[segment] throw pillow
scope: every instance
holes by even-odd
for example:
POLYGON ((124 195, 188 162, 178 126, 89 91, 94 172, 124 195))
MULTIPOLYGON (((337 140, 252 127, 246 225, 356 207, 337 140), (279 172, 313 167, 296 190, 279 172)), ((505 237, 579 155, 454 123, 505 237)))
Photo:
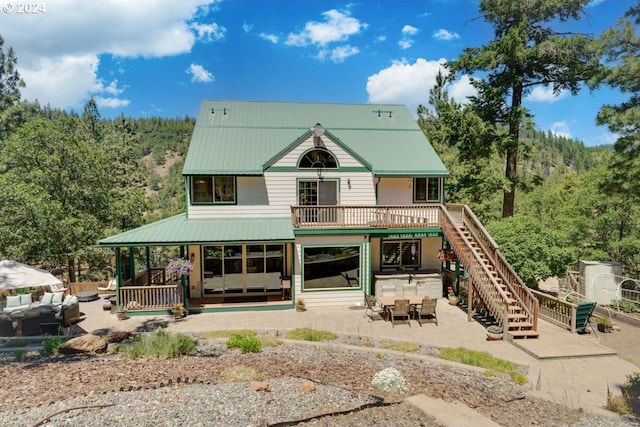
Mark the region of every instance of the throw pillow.
POLYGON ((48 304, 52 304, 52 299, 53 301, 54 294, 50 292, 45 292, 40 301, 41 305, 48 304))
POLYGON ((64 296, 64 292, 55 292, 52 300, 52 304, 61 304, 63 300, 64 296))
POLYGON ((31 293, 27 293, 29 294, 24 294, 20 295, 20 304, 23 305, 31 305, 32 303, 32 297, 31 293))
POLYGON ((62 303, 63 307, 64 305, 65 307, 70 305, 72 298, 72 296, 71 295, 67 295, 64 299, 62 303))
POLYGON ((20 295, 16 295, 14 296, 7 296, 7 302, 6 307, 16 307, 20 306, 20 295))
POLYGON ((73 295, 71 299, 70 304, 72 306, 79 303, 78 299, 76 295, 73 295))

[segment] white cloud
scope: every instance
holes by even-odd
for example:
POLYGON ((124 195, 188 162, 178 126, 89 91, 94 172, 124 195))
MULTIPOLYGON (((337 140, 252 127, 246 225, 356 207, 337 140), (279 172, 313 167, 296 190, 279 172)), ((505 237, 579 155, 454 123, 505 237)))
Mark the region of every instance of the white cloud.
POLYGON ((274 44, 277 44, 279 40, 279 37, 273 34, 261 33, 260 32, 259 37, 270 42, 274 44))
POLYGON ((411 37, 415 35, 420 31, 417 28, 409 25, 405 25, 401 30, 402 36, 398 43, 399 47, 403 50, 409 49, 413 45, 414 41, 411 37))
MULTIPOLYGON (((435 79, 438 71, 446 72, 443 66, 446 61, 444 58, 428 61, 420 57, 412 64, 405 60, 394 61, 390 66, 369 77, 366 88, 369 95, 369 103, 396 103, 406 105, 415 114, 418 104, 427 104, 429 91, 435 84, 435 79)), ((449 95, 459 102, 465 102, 468 95, 475 93, 468 77, 464 77, 449 87, 449 95)))
POLYGON ((334 63, 338 63, 342 62, 347 58, 351 56, 355 55, 359 53, 359 48, 348 45, 344 45, 333 49, 331 52, 331 59, 334 63))
POLYGON ((568 123, 565 121, 560 121, 558 122, 554 122, 550 127, 550 132, 556 136, 559 136, 567 138, 572 138, 572 137, 568 123))
POLYGON ((528 101, 535 102, 543 102, 552 103, 557 101, 569 95, 568 91, 563 90, 556 94, 553 93, 553 88, 550 86, 537 86, 524 98, 528 101))
POLYGON ((411 35, 409 36, 415 35, 420 31, 415 27, 409 25, 405 25, 402 29, 401 31, 403 35, 411 35))
MULTIPOLYGON (((6 46, 13 47, 18 58, 18 70, 28 86, 22 90, 23 98, 60 108, 79 108, 90 96, 102 93, 105 88, 99 75, 100 55, 126 58, 145 57, 161 57, 189 53, 197 40, 208 41, 215 40, 224 34, 224 29, 216 24, 196 22, 201 12, 219 0, 149 0, 142 2, 133 2, 126 0, 102 0, 98 2, 81 0, 58 0, 47 8, 46 15, 25 15, 18 17, 4 13, 0 14, 0 26, 6 46)), ((104 99, 105 105, 110 106, 130 102, 116 98, 120 94, 104 99)))
POLYGON ((186 72, 192 76, 191 81, 198 83, 208 83, 214 81, 214 76, 201 65, 192 63, 186 71, 186 72))
POLYGON ((298 47, 303 47, 311 45, 323 47, 331 43, 345 41, 351 36, 359 33, 367 25, 361 23, 358 19, 351 17, 349 13, 333 9, 322 13, 326 22, 318 22, 312 21, 306 23, 303 30, 297 33, 290 33, 287 38, 285 44, 298 47))
POLYGON ((477 90, 472 86, 471 81, 469 75, 463 75, 457 80, 453 82, 447 87, 447 91, 450 97, 459 103, 463 104, 467 104, 469 102, 468 97, 477 95, 477 90))
POLYGON ((220 40, 224 38, 226 32, 226 28, 217 24, 202 24, 194 23, 189 26, 195 30, 198 40, 208 42, 220 40))
POLYGON ((125 107, 130 104, 130 100, 119 99, 117 98, 106 98, 99 96, 95 96, 94 99, 98 107, 114 108, 125 107))
POLYGON ((375 38, 375 42, 382 43, 380 42, 385 42, 387 40, 387 36, 385 35, 380 35, 375 38))
POLYGON ((244 32, 247 33, 251 32, 253 30, 254 26, 254 24, 251 24, 244 22, 242 26, 244 32))
POLYGON ((433 33, 433 38, 440 40, 448 41, 461 38, 459 34, 454 32, 449 32, 448 30, 444 29, 439 29, 433 33))

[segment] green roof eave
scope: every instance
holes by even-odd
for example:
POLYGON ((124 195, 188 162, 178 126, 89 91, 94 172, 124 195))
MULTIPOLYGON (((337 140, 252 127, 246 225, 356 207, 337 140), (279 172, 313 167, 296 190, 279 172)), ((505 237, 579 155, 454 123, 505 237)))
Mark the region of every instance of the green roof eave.
POLYGON ((102 239, 98 242, 99 246, 110 247, 133 246, 165 246, 222 242, 261 241, 290 241, 294 239, 291 221, 291 217, 259 218, 203 218, 193 219, 189 218, 183 213, 112 236, 102 239))

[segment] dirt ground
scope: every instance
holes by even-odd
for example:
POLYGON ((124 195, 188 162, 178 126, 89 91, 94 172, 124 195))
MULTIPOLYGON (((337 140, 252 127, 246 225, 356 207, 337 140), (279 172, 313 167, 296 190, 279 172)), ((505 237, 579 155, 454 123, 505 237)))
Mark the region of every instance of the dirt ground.
POLYGON ((640 373, 640 352, 637 350, 640 349, 640 327, 618 321, 614 321, 614 327, 612 333, 605 333, 597 332, 596 340, 601 344, 617 351, 619 357, 632 363, 638 367, 640 373))

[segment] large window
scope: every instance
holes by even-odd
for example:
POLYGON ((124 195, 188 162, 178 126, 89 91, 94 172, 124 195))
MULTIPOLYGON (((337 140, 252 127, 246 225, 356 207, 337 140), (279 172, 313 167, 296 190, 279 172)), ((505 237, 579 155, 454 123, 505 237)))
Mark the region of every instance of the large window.
POLYGON ((416 268, 420 267, 420 240, 383 240, 382 247, 382 269, 389 269, 416 268))
POLYGON ((231 176, 195 176, 191 178, 191 199, 192 203, 235 203, 235 177, 231 176))
POLYGON ((338 246, 322 247, 310 246, 303 248, 303 290, 315 290, 359 287, 360 246, 338 246))
POLYGON ((440 178, 414 178, 414 193, 413 197, 415 202, 440 202, 440 178))
POLYGON ((331 153, 326 150, 322 149, 315 149, 304 154, 300 159, 298 166, 300 168, 309 169, 334 169, 338 167, 336 159, 331 153))
POLYGON ((260 292, 280 289, 280 278, 284 273, 284 244, 250 244, 248 245, 219 245, 203 247, 204 263, 204 282, 205 294, 230 294, 260 292))

